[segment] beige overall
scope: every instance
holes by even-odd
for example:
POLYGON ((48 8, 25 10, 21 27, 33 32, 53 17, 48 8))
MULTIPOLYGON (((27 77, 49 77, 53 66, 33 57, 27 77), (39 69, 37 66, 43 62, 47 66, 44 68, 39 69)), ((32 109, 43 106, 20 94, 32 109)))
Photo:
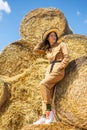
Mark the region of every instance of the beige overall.
POLYGON ((55 84, 59 82, 59 81, 63 79, 65 73, 65 69, 69 62, 69 56, 66 44, 63 42, 60 43, 55 43, 50 49, 45 51, 43 50, 41 50, 41 46, 42 45, 38 44, 37 45, 34 49, 34 51, 40 53, 44 53, 46 54, 48 59, 51 63, 47 68, 45 75, 45 78, 41 81, 39 85, 40 87, 42 98, 42 110, 44 114, 46 109, 46 104, 52 104, 53 92, 55 84), (56 62, 53 62, 54 61, 56 62))

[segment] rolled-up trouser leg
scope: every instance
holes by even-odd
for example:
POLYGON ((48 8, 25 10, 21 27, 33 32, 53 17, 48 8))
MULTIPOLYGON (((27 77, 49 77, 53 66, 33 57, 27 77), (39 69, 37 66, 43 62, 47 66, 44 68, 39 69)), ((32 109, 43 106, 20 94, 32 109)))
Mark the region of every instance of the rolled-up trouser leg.
POLYGON ((40 87, 42 98, 42 109, 43 115, 46 111, 46 104, 52 104, 53 92, 53 87, 52 89, 48 89, 45 85, 40 85, 40 87))

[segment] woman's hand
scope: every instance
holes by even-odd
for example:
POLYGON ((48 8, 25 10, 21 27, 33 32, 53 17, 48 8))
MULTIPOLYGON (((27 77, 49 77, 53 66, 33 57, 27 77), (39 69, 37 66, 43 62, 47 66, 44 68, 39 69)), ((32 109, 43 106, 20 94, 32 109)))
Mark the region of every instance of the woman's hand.
POLYGON ((45 50, 38 49, 34 48, 33 52, 40 54, 44 54, 45 52, 45 50))

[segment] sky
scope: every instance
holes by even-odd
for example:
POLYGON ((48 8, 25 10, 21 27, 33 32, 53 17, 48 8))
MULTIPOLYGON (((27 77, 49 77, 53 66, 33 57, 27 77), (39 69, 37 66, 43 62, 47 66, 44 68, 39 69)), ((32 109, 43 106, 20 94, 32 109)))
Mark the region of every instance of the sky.
POLYGON ((26 14, 32 10, 39 8, 45 8, 52 7, 57 8, 62 11, 67 19, 68 22, 74 33, 77 34, 86 35, 87 37, 87 0, 0 0, 0 51, 1 51, 9 44, 16 41, 17 40, 21 39, 21 36, 19 31, 20 29, 20 24, 23 18, 26 14))

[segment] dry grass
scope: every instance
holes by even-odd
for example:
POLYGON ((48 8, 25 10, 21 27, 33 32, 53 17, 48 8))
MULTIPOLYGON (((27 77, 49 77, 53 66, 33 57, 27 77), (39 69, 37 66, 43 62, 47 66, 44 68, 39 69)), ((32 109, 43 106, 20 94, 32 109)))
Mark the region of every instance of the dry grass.
POLYGON ((62 41, 66 43, 68 48, 70 57, 70 61, 72 61, 74 59, 87 55, 87 36, 75 34, 69 34, 71 35, 66 35, 60 39, 59 40, 60 43, 62 41))
POLYGON ((32 48, 31 44, 28 43, 24 40, 20 40, 16 41, 10 44, 6 47, 4 49, 0 55, 0 75, 8 76, 11 77, 16 75, 19 74, 23 73, 25 69, 29 68, 32 63, 36 58, 36 57, 32 52, 32 48))
MULTIPOLYGON (((13 76, 15 76, 24 72, 26 70, 24 69, 28 69, 38 57, 43 57, 41 56, 35 56, 35 54, 33 52, 34 45, 32 43, 28 43, 24 40, 20 40, 15 42, 14 42, 8 45, 2 52, 0 56, 0 75, 12 77, 13 76)), ((70 61, 76 58, 78 58, 82 56, 87 55, 87 37, 85 36, 80 35, 76 35, 72 34, 73 35, 67 35, 63 37, 60 40, 65 42, 67 45, 69 51, 70 57, 70 61)), ((44 59, 47 59, 45 58, 47 57, 43 56, 44 59)))
POLYGON ((28 123, 30 124, 34 121, 36 120, 36 116, 38 118, 41 113, 41 100, 40 93, 38 85, 40 81, 43 77, 44 75, 45 69, 48 63, 47 60, 43 60, 43 58, 38 58, 32 65, 29 70, 28 68, 26 71, 27 72, 22 73, 20 77, 19 75, 15 77, 14 76, 10 78, 3 77, 3 81, 4 80, 9 83, 10 87, 9 88, 11 93, 11 97, 8 101, 2 108, 0 114, 0 126, 2 126, 3 130, 19 130, 20 128, 28 123))
POLYGON ((20 30, 20 32, 23 38, 30 43, 33 43, 31 44, 35 45, 40 42, 42 41, 42 35, 47 29, 52 27, 53 28, 58 28, 59 33, 59 37, 65 34, 71 34, 72 32, 69 27, 65 17, 63 13, 59 10, 55 8, 41 8, 33 10, 26 15, 24 17, 21 23, 20 30))
MULTIPOLYGON (((25 16, 21 24, 21 26, 20 31, 23 39, 12 43, 7 46, 0 54, 0 81, 3 81, 7 86, 9 91, 9 95, 10 95, 6 103, 0 109, 0 130, 19 130, 23 127, 25 128, 22 130, 82 130, 82 127, 83 128, 87 129, 87 88, 86 80, 87 74, 87 57, 85 58, 79 58, 80 57, 87 56, 87 37, 85 36, 71 34, 73 35, 67 35, 58 40, 63 41, 67 44, 69 50, 71 63, 69 65, 66 70, 66 77, 57 86, 55 90, 55 94, 54 98, 56 111, 56 117, 57 123, 56 123, 49 125, 43 125, 33 126, 29 124, 32 124, 36 119, 37 121, 38 116, 41 115, 41 100, 40 91, 38 86, 40 81, 44 78, 45 69, 46 69, 49 63, 46 58, 45 56, 36 56, 33 52, 33 50, 34 46, 42 40, 42 34, 49 26, 53 27, 57 27, 59 30, 59 36, 66 34, 72 33, 73 32, 69 29, 68 24, 65 17, 63 13, 57 9, 52 8, 44 9, 37 9, 30 12, 25 16), (75 59, 78 58, 80 59, 74 61, 71 61, 75 59), (78 128, 75 127, 80 127, 78 128)), ((2 93, 2 88, 0 85, 0 96, 2 93)))
MULTIPOLYGON (((4 105, 0 111, 0 128, 1 126, 3 130, 19 130, 24 126, 27 124, 32 124, 32 122, 36 120, 41 113, 41 100, 40 93, 38 85, 40 81, 44 78, 45 69, 46 69, 49 63, 45 57, 37 56, 35 56, 32 52, 33 47, 32 44, 27 43, 22 40, 23 41, 18 41, 11 44, 4 49, 0 56, 0 61, 2 60, 2 62, 0 62, 0 66, 1 66, 0 72, 2 80, 3 80, 8 83, 9 91, 11 96, 8 100, 4 105), (17 61, 20 61, 21 63, 19 67, 17 65, 17 61), (17 60, 16 58, 17 56, 17 60), (24 66, 25 64, 25 68, 24 66)), ((71 60, 77 58, 81 56, 87 55, 87 49, 86 51, 87 46, 86 41, 87 43, 87 38, 83 36, 75 35, 67 35, 69 36, 65 36, 65 41, 68 46, 71 60), (75 47, 78 46, 77 48, 75 47), (73 43, 73 47, 72 45, 73 43), (78 52, 79 50, 79 54, 78 52)), ((77 75, 77 70, 74 74, 75 79, 76 79, 75 75, 77 75)), ((83 65, 83 69, 85 73, 84 67, 83 65)), ((71 106, 70 99, 69 101, 69 102, 71 106)), ((67 128, 64 125, 65 129, 64 130, 67 128)), ((78 119, 79 123, 81 122, 78 119)), ((81 127, 81 123, 79 126, 81 127)), ((71 128, 69 129, 72 129, 72 125, 71 128)), ((73 68, 73 67, 74 66, 70 67, 73 68)), ((62 88, 61 92, 63 90, 62 88)))
POLYGON ((58 120, 62 120, 60 121, 65 122, 69 124, 77 126, 77 127, 87 129, 87 97, 87 65, 87 56, 85 56, 76 60, 73 60, 68 66, 66 70, 66 74, 64 80, 59 83, 56 87, 55 91, 54 104, 56 111, 56 119, 58 120))

